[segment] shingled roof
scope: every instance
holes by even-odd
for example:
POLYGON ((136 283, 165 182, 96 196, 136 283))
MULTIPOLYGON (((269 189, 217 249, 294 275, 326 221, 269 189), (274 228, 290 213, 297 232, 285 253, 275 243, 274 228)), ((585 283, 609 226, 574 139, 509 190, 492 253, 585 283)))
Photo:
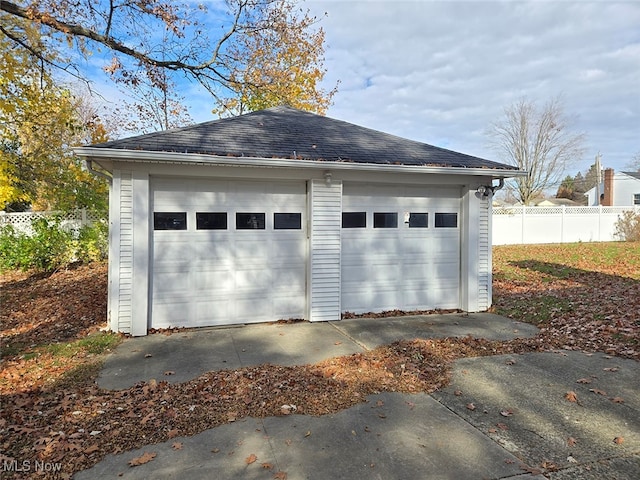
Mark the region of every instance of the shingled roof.
POLYGON ((403 138, 346 122, 284 106, 279 106, 235 117, 202 123, 183 128, 112 141, 90 146, 96 148, 121 149, 160 152, 175 152, 230 157, 244 157, 311 160, 330 162, 351 162, 355 163, 497 169, 518 170, 514 167, 403 138))

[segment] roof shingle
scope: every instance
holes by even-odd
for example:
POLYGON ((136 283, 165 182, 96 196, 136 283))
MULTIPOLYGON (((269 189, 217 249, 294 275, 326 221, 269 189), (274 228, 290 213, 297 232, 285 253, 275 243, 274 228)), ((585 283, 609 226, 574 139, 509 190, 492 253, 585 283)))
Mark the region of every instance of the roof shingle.
POLYGON ((511 166, 460 153, 322 116, 285 106, 279 106, 235 117, 202 123, 187 127, 112 141, 91 146, 99 148, 188 153, 220 156, 315 160, 316 161, 454 167, 467 168, 518 169, 511 166))

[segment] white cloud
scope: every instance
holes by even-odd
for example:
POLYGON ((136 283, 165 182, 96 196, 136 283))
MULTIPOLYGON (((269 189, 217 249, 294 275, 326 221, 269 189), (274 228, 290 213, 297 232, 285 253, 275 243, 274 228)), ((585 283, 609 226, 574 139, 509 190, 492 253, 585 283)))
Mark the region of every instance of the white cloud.
POLYGON ((326 85, 331 86, 340 79, 339 92, 327 115, 406 137, 489 158, 496 157, 487 148, 483 133, 490 122, 497 119, 506 105, 523 96, 542 102, 561 95, 568 113, 575 121, 576 130, 586 132, 588 140, 587 152, 574 169, 586 170, 598 151, 602 152, 604 165, 620 170, 640 148, 640 14, 640 2, 506 1, 502 2, 416 1, 329 1, 313 0, 306 3, 316 15, 329 14, 320 22, 326 33, 326 85))
MULTIPOLYGON (((340 80, 339 90, 329 116, 413 139, 495 160, 495 154, 486 147, 485 128, 501 115, 505 106, 524 96, 543 103, 561 94, 568 114, 574 119, 576 130, 584 132, 588 139, 587 151, 574 170, 587 170, 599 150, 605 166, 621 170, 640 148, 640 2, 588 1, 394 1, 307 0, 304 5, 321 19, 320 24, 326 33, 326 87, 331 88, 340 80)), ((212 120, 213 100, 197 85, 186 81, 179 85, 196 121, 212 120)), ((210 14, 213 24, 220 13, 214 7, 210 14)), ((119 98, 112 86, 105 98, 119 98)))

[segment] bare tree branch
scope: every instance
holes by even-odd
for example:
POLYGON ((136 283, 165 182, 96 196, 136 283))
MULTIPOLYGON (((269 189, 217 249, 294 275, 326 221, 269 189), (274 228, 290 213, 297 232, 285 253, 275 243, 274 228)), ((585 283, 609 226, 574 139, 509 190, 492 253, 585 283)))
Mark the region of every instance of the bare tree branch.
POLYGON ((547 189, 556 185, 569 164, 580 159, 583 152, 584 135, 571 133, 561 102, 557 98, 550 101, 539 110, 533 102, 523 99, 506 108, 502 119, 492 124, 488 129, 491 145, 500 155, 504 161, 528 172, 528 176, 517 178, 515 187, 521 203, 528 204, 547 189))
MULTIPOLYGON (((226 4, 230 11, 219 37, 209 39, 204 31, 196 29, 197 21, 191 20, 187 7, 155 0, 140 0, 121 3, 111 0, 96 3, 92 0, 59 3, 54 0, 35 2, 14 2, 1 0, 0 11, 15 18, 45 27, 49 30, 50 34, 64 37, 69 42, 75 42, 82 51, 85 41, 106 47, 114 53, 133 60, 140 67, 181 71, 195 79, 212 93, 216 85, 228 86, 230 82, 227 72, 228 61, 222 55, 228 41, 237 34, 248 34, 276 0, 227 0, 226 4), (194 35, 181 42, 175 41, 170 56, 164 48, 161 55, 154 54, 153 36, 160 31, 158 26, 173 34, 176 39, 184 38, 186 31, 194 35)), ((3 29, 5 35, 32 54, 44 59, 44 55, 32 46, 3 29)), ((127 68, 121 61, 114 61, 113 66, 105 69, 112 74, 117 70, 124 72, 127 68)))

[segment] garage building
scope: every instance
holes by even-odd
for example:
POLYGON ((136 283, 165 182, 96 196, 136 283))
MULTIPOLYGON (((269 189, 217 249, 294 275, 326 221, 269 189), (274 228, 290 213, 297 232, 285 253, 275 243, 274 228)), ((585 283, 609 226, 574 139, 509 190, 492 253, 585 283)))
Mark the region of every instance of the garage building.
POLYGON ((76 149, 92 171, 110 177, 110 229, 108 315, 111 330, 144 336, 150 328, 211 326, 295 319, 314 321, 338 321, 344 312, 362 313, 392 310, 459 309, 470 312, 484 311, 491 306, 491 199, 495 181, 523 174, 514 167, 447 150, 288 107, 277 107, 240 116, 76 149))

